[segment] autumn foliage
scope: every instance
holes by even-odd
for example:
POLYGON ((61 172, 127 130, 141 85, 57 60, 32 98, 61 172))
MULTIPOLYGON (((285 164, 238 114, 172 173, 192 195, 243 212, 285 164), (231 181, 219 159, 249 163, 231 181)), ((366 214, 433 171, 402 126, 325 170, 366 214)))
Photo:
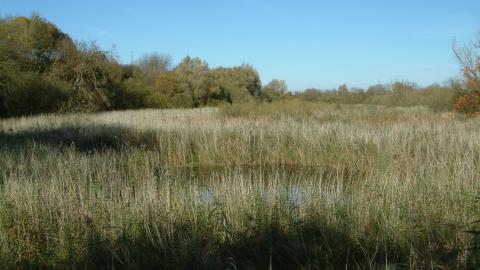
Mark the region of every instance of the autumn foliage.
POLYGON ((465 114, 469 116, 480 116, 480 93, 478 92, 471 92, 458 98, 454 106, 455 111, 464 113, 465 114))

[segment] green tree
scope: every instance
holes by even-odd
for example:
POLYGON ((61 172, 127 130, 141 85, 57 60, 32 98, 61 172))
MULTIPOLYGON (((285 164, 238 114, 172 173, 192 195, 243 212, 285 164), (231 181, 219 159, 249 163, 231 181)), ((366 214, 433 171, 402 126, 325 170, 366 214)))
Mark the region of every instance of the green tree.
POLYGON ((219 69, 214 69, 209 72, 203 82, 202 89, 204 89, 204 94, 201 98, 202 105, 216 105, 223 102, 232 103, 232 99, 231 94, 232 90, 235 86, 227 79, 223 75, 223 68, 219 69))
POLYGON ((147 98, 147 107, 166 108, 176 108, 189 106, 188 105, 189 100, 184 95, 179 83, 178 78, 176 73, 171 71, 166 71, 168 72, 163 72, 157 75, 155 79, 153 90, 147 98))
POLYGON ((177 75, 178 80, 183 93, 189 101, 187 106, 192 107, 196 107, 201 105, 201 99, 206 93, 203 87, 204 81, 209 71, 209 68, 207 63, 199 58, 192 58, 188 56, 183 59, 181 63, 176 66, 175 71, 177 75))
POLYGON ((39 16, 35 14, 30 17, 18 17, 4 18, 0 20, 0 115, 5 116, 53 111, 58 109, 60 103, 64 101, 68 87, 61 81, 49 78, 48 74, 55 59, 58 55, 57 50, 58 43, 71 42, 70 38, 56 27, 39 16))
POLYGON ((41 73, 47 71, 56 56, 56 45, 63 40, 70 40, 67 34, 63 33, 54 25, 48 22, 35 13, 30 18, 24 17, 14 17, 2 20, 0 24, 0 45, 2 53, 2 60, 8 58, 17 62, 23 71, 35 71, 41 73))
POLYGON ((213 69, 210 71, 211 77, 214 82, 212 84, 216 86, 216 91, 217 95, 223 96, 228 99, 226 101, 231 103, 250 102, 258 100, 262 97, 261 84, 257 71, 250 66, 246 65, 242 65, 242 66, 230 68, 226 68, 222 67, 213 69))

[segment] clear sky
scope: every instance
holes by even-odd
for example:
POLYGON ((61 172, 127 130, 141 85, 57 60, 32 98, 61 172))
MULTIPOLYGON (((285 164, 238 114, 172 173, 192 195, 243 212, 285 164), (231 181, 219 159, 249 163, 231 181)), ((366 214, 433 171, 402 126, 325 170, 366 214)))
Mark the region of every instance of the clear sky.
POLYGON ((365 87, 372 84, 390 82, 394 80, 407 80, 426 85, 459 76, 459 68, 452 53, 452 44, 455 38, 461 42, 473 40, 480 31, 480 0, 405 0, 401 1, 379 0, 322 1, 244 0, 231 1, 225 0, 128 1, 112 0, 55 1, 51 0, 0 0, 0 15, 29 15, 34 11, 54 23, 75 40, 86 41, 96 40, 102 48, 108 49, 115 45, 121 63, 130 63, 132 51, 135 58, 147 52, 169 53, 178 62, 186 55, 197 56, 207 61, 211 67, 237 65, 247 62, 257 68, 264 84, 273 78, 285 79, 291 90, 297 90, 309 87, 332 88, 344 83, 350 86, 365 87))

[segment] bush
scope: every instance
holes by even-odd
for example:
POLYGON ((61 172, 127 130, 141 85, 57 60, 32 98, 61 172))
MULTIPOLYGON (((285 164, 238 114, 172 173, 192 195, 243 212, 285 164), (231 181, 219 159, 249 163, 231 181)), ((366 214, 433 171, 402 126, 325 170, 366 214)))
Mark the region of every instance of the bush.
POLYGON ((454 106, 455 111, 462 113, 469 116, 479 116, 480 114, 480 93, 478 92, 472 92, 458 98, 454 106))
POLYGON ((43 76, 35 72, 17 72, 19 73, 2 74, 5 79, 2 84, 2 88, 0 92, 0 116, 9 116, 31 114, 52 112, 57 110, 61 107, 62 103, 66 101, 68 97, 68 89, 66 85, 60 81, 50 80, 43 76))

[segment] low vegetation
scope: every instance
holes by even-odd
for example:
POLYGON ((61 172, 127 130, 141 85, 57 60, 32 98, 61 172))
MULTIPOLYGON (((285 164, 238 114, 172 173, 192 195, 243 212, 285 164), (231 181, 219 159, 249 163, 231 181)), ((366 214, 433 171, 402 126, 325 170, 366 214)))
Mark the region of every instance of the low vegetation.
POLYGON ((477 244, 475 237, 465 231, 475 229, 472 223, 480 215, 476 193, 479 188, 480 126, 477 119, 461 119, 452 112, 434 112, 427 107, 395 108, 367 105, 336 105, 295 101, 277 101, 268 105, 230 106, 197 109, 125 111, 90 114, 43 115, 32 117, 0 120, 0 260, 3 267, 42 268, 219 269, 248 269, 403 268, 478 268, 478 255, 471 247, 477 244))

